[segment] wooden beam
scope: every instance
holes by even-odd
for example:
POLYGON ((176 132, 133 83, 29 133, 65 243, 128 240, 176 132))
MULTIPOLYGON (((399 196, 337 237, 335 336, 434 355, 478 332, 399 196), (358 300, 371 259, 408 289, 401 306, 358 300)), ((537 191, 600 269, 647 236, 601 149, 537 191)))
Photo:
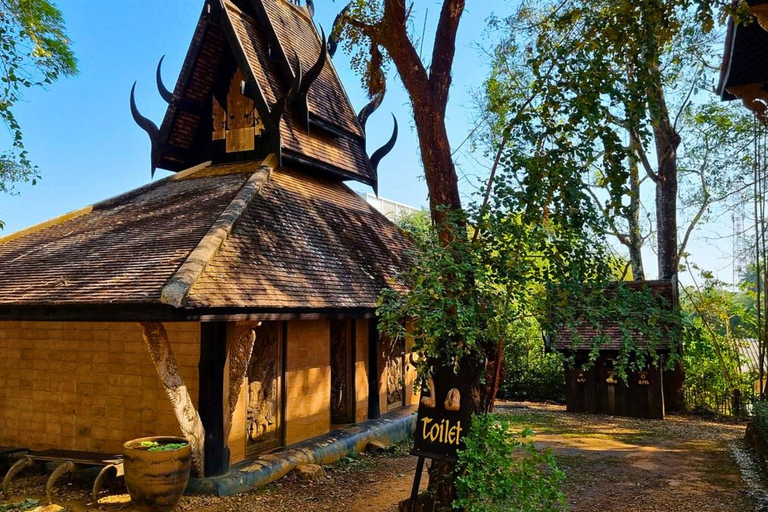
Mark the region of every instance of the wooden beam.
POLYGON ((205 431, 205 459, 204 472, 206 477, 219 476, 227 473, 229 466, 229 451, 225 434, 225 414, 229 415, 229 388, 225 373, 228 356, 227 343, 227 324, 222 322, 201 323, 201 345, 200 349, 198 409, 205 431))

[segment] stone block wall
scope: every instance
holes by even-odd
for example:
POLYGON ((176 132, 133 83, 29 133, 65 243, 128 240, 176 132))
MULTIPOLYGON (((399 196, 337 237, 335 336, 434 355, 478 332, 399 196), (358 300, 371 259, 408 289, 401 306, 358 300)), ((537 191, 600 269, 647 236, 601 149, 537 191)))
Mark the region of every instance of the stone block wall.
POLYGON ((328 432, 330 428, 330 404, 331 382, 330 349, 330 322, 325 319, 315 321, 289 321, 287 329, 286 380, 285 444, 290 444, 328 432))
MULTIPOLYGON (((35 449, 55 448, 107 452, 120 452, 124 441, 138 437, 153 435, 181 435, 174 414, 144 343, 140 327, 132 323, 8 322, 0 322, 0 445, 25 446, 35 449)), ((166 328, 183 377, 193 400, 197 401, 200 334, 199 323, 167 323, 166 328)))

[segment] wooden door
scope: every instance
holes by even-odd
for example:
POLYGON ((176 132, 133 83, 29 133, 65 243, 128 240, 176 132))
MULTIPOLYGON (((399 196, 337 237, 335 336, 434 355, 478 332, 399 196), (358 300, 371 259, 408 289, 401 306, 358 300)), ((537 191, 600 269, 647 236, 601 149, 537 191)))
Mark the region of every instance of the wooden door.
POLYGON ((355 326, 354 321, 344 320, 333 320, 330 327, 331 359, 331 424, 353 423, 355 419, 355 389, 354 366, 355 326))
POLYGON ((247 376, 248 382, 247 437, 246 454, 250 456, 282 445, 283 359, 283 348, 285 337, 285 330, 283 322, 264 322, 255 330, 256 338, 247 376))

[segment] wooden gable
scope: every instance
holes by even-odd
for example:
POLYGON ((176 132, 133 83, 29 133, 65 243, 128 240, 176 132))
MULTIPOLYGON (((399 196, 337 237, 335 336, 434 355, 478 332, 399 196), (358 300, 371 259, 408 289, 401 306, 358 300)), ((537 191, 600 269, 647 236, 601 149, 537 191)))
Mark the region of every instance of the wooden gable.
MULTIPOLYGON (((308 11, 285 0, 255 0, 249 1, 209 0, 204 7, 174 91, 163 94, 170 101, 165 117, 153 140, 153 166, 176 172, 207 161, 224 162, 260 159, 271 153, 278 154, 294 167, 315 174, 359 181, 376 187, 377 175, 365 148, 365 135, 326 51, 324 40, 316 30, 308 11)), ((159 88, 164 91, 158 67, 159 88)))

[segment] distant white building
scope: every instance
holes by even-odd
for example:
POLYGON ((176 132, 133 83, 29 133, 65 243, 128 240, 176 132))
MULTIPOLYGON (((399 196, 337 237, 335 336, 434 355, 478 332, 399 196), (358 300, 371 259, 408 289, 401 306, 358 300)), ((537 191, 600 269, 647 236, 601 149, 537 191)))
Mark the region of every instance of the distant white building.
POLYGON ((420 209, 391 200, 378 197, 370 193, 361 193, 360 195, 373 207, 384 215, 390 220, 397 223, 403 217, 419 212, 420 209))

